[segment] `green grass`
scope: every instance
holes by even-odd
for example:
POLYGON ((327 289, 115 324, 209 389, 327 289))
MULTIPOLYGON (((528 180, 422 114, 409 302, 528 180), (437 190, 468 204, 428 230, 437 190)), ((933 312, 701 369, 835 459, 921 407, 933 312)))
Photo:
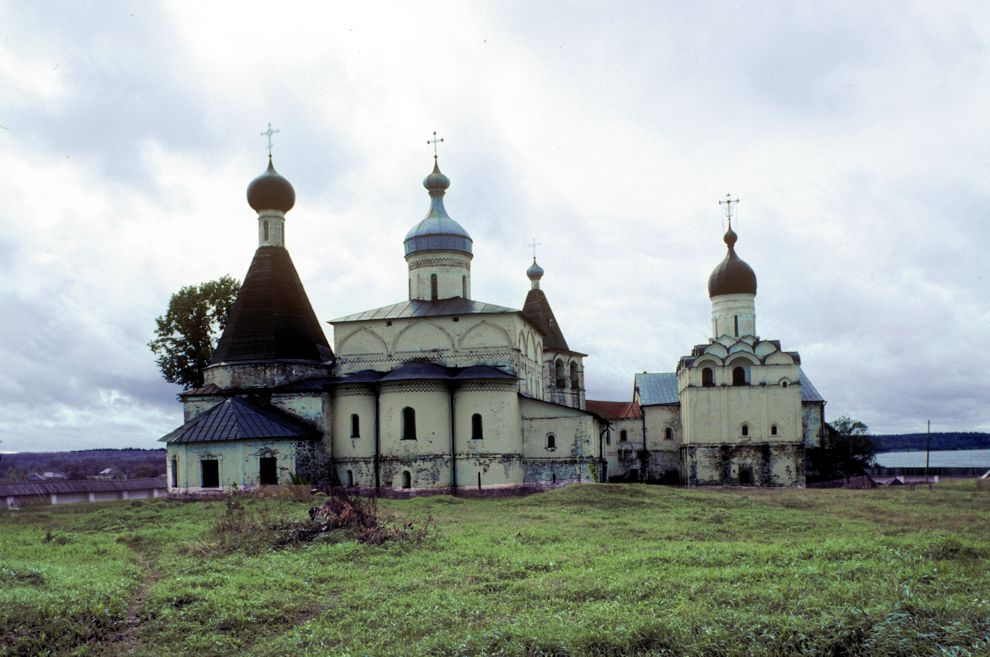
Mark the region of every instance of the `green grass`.
MULTIPOLYGON (((625 485, 582 485, 524 498, 480 500, 441 497, 381 502, 381 508, 401 518, 435 518, 437 528, 426 541, 370 546, 341 536, 275 551, 250 542, 243 549, 211 550, 218 538, 210 531, 224 510, 223 503, 183 503, 171 501, 53 507, 0 514, 0 655, 43 654, 196 656, 357 655, 436 656, 481 655, 990 655, 990 489, 967 482, 926 489, 838 490, 705 490, 625 485)), ((310 502, 248 499, 247 511, 269 518, 304 518, 310 502)))

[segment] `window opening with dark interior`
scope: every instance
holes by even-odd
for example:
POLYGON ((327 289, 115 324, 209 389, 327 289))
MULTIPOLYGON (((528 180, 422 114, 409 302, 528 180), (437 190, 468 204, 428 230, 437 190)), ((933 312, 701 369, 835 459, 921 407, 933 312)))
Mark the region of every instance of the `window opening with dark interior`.
POLYGON ((204 488, 220 488, 219 477, 219 462, 215 459, 203 459, 201 462, 201 486, 204 488))
POLYGON ((576 391, 580 388, 579 381, 579 375, 578 366, 576 362, 572 361, 570 364, 570 383, 572 390, 576 391))
POLYGON ((733 386, 743 386, 747 384, 746 379, 746 371, 744 367, 738 366, 733 368, 732 372, 733 382, 733 386))
POLYGON ((672 440, 673 438, 673 432, 672 428, 668 427, 667 426, 664 430, 664 438, 667 440, 672 440))
POLYGON ((548 449, 555 449, 555 435, 552 433, 547 434, 546 441, 546 445, 548 449))
POLYGON ((402 489, 411 489, 411 473, 408 471, 403 471, 402 476, 402 489))
POLYGON ((749 429, 748 424, 744 423, 741 427, 741 435, 744 436, 748 436, 749 434, 749 429))
POLYGON ((438 282, 436 274, 431 274, 431 300, 434 301, 438 300, 438 282))
POLYGON ((265 242, 269 241, 269 223, 267 220, 263 220, 263 238, 265 242))
POLYGON ((358 414, 351 414, 350 418, 351 420, 351 437, 354 438, 360 437, 360 422, 358 414))
POLYGON ((172 461, 171 476, 171 484, 173 488, 178 487, 178 461, 176 457, 173 457, 172 461))
POLYGON ((740 465, 738 469, 738 479, 740 485, 751 485, 753 482, 752 468, 748 465, 740 465))
POLYGON ((556 359, 554 364, 555 374, 555 381, 557 389, 563 389, 565 386, 565 370, 563 362, 561 359, 556 359))
POLYGON ((468 297, 467 288, 466 275, 462 275, 462 298, 468 299, 466 298, 468 297))
POLYGON ((414 440, 417 438, 416 429, 415 410, 409 406, 402 409, 402 424, 401 431, 403 440, 414 440))
POLYGON ((710 387, 714 386, 714 373, 713 369, 709 367, 705 367, 702 371, 702 383, 703 387, 710 387))
POLYGON ((627 431, 625 430, 621 430, 620 433, 620 442, 627 442, 628 438, 627 431))
POLYGON ((278 485, 277 464, 276 457, 271 455, 259 458, 259 483, 262 485, 278 485))
POLYGON ((771 435, 774 436, 778 435, 778 428, 776 424, 772 424, 771 427, 771 435))
POLYGON ((352 470, 348 469, 346 472, 347 484, 348 487, 353 487, 355 484, 354 479, 354 475, 352 470))
POLYGON ((735 337, 739 337, 739 324, 738 315, 734 316, 734 329, 735 337))
POLYGON ((476 413, 472 415, 472 433, 471 435, 472 439, 479 440, 483 439, 483 423, 481 414, 476 413))
POLYGON ((482 486, 481 479, 481 472, 477 472, 477 486, 478 490, 481 490, 482 486))

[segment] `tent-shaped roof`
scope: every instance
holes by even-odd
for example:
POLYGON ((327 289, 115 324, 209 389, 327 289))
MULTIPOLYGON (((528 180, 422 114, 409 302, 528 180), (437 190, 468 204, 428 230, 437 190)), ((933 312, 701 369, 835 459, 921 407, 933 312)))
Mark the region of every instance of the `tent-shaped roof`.
POLYGON ((260 362, 286 360, 303 360, 324 363, 333 357, 325 335, 317 319, 287 250, 283 247, 261 246, 256 252, 209 365, 234 362, 260 362))
POLYGON ((528 293, 522 311, 523 315, 544 334, 543 345, 545 350, 570 352, 570 350, 557 322, 546 296, 540 288, 532 288, 528 293))
POLYGON ((234 397, 224 401, 196 417, 162 438, 164 442, 174 444, 202 442, 214 442, 256 439, 310 440, 320 437, 313 429, 285 413, 246 398, 234 397))

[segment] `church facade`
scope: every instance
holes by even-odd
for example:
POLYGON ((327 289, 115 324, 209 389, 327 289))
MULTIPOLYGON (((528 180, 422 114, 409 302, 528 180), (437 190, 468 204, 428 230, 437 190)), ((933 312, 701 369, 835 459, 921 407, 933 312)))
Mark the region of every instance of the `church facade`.
POLYGON ((248 186, 248 202, 257 213, 259 245, 200 388, 181 393, 185 424, 165 436, 169 492, 196 493, 299 481, 338 485, 373 494, 492 493, 542 489, 573 482, 627 480, 706 485, 803 486, 804 451, 822 443, 825 403, 800 368, 800 356, 756 335, 756 274, 734 251, 737 236, 729 225, 726 257, 711 274, 712 337, 680 359, 675 372, 636 374, 632 400, 615 403, 585 399, 584 354, 569 347, 541 285, 544 272, 534 259, 526 273, 532 284, 521 310, 474 300, 470 291, 474 243, 466 229, 448 215, 443 199, 451 183, 436 164, 424 181, 430 204, 426 217, 410 229, 403 242, 408 271, 405 300, 332 320, 334 348, 330 346, 286 249, 284 226, 296 195, 290 183, 276 172, 269 156, 268 169, 248 186))
POLYGON ((522 311, 471 299, 472 239, 465 229, 448 215, 443 201, 450 182, 437 165, 424 181, 430 200, 429 212, 404 238, 408 269, 407 300, 332 320, 335 350, 327 342, 285 247, 284 225, 295 198, 293 187, 269 164, 268 170, 248 187, 248 202, 258 214, 259 245, 205 376, 205 386, 181 394, 185 423, 165 437, 169 487, 172 492, 198 492, 305 480, 347 486, 367 493, 492 492, 535 489, 601 478, 602 440, 608 423, 585 409, 583 354, 569 349, 540 284, 544 271, 534 262, 527 272, 533 284, 522 311))

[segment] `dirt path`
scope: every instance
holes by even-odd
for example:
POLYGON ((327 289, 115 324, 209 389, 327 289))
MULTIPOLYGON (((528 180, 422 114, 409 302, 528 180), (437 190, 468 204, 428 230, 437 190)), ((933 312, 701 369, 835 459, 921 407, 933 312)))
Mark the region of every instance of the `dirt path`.
POLYGON ((145 600, 153 584, 161 578, 161 574, 154 569, 151 561, 145 555, 138 553, 137 557, 143 574, 142 581, 132 596, 126 612, 123 629, 104 645, 103 657, 121 657, 135 654, 136 650, 142 645, 142 613, 144 609, 145 600))

